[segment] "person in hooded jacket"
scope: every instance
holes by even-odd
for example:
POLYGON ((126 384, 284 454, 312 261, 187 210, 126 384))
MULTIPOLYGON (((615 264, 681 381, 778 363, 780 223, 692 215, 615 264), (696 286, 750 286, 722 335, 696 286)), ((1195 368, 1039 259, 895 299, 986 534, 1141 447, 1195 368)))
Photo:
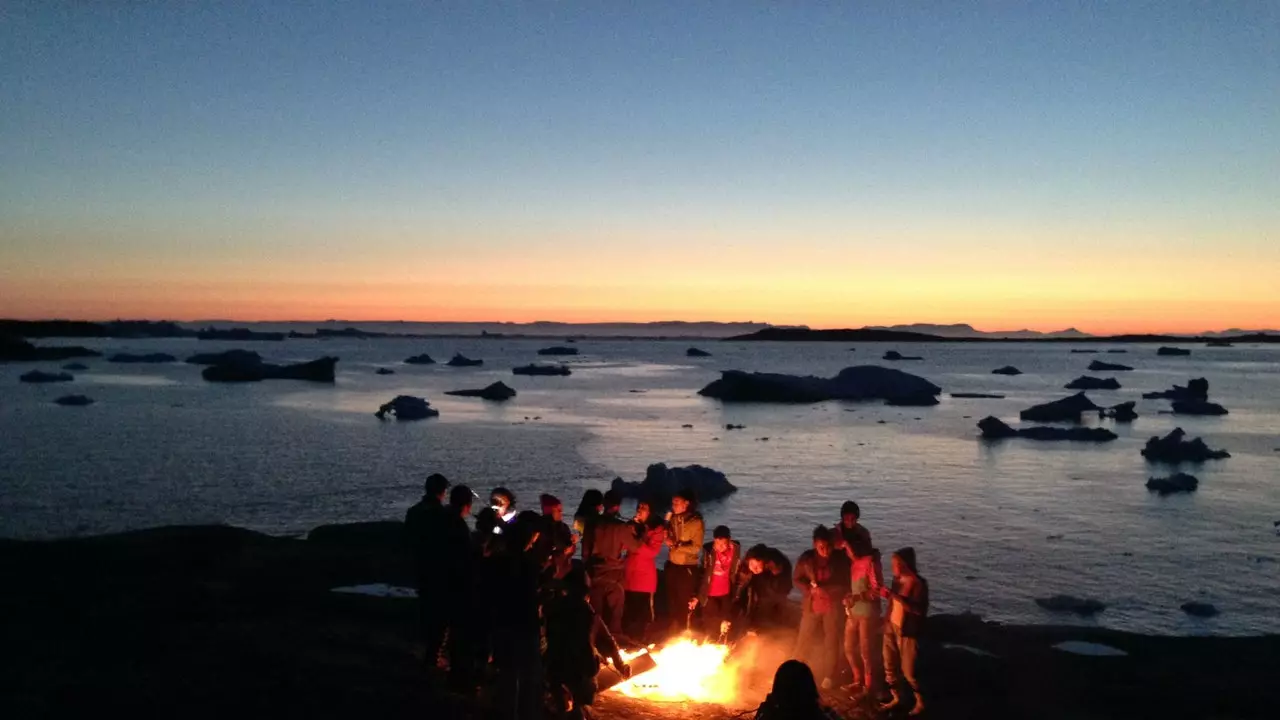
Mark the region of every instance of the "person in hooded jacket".
POLYGON ((727 642, 736 618, 734 603, 736 597, 742 554, 740 543, 732 540, 730 527, 721 525, 713 530, 713 541, 703 546, 699 594, 691 602, 690 609, 702 607, 703 633, 711 640, 727 642))

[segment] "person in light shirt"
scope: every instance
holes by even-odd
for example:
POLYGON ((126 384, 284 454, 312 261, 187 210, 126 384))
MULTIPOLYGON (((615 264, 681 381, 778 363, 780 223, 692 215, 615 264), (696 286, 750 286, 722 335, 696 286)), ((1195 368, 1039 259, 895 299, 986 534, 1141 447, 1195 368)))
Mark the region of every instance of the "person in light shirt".
POLYGON ((895 552, 892 557, 893 579, 892 588, 882 588, 882 595, 890 600, 889 621, 885 626, 883 649, 886 682, 891 694, 891 700, 880 707, 887 710, 897 707, 900 703, 898 688, 900 677, 909 686, 914 695, 914 704, 909 714, 914 716, 923 713, 925 705, 915 671, 919 638, 928 613, 929 597, 928 583, 918 572, 914 548, 906 547, 895 552))

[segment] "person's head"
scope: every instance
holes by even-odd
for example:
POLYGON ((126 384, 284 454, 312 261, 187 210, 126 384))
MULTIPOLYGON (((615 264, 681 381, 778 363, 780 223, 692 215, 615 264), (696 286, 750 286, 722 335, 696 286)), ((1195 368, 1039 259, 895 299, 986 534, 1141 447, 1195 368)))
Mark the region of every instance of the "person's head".
POLYGON ((640 524, 647 524, 652 516, 652 509, 650 503, 644 500, 640 500, 637 504, 635 515, 635 521, 640 524))
POLYGON ((754 575, 762 574, 766 569, 767 546, 763 544, 758 544, 748 549, 745 555, 745 558, 749 572, 754 575))
POLYGON ((671 501, 673 513, 679 515, 691 511, 696 507, 696 496, 691 489, 682 489, 674 494, 671 501))
POLYGON ((498 487, 491 492, 490 499, 490 506, 501 516, 506 517, 515 507, 515 497, 513 493, 504 487, 498 487))
POLYGON ((723 553, 730 549, 732 543, 731 532, 729 527, 722 525, 716 527, 713 532, 713 546, 715 551, 723 553))
POLYGON ((504 536, 507 540, 509 550, 518 553, 528 551, 536 542, 540 534, 541 519, 537 512, 530 511, 523 511, 518 514, 504 530, 504 536))
POLYGON ((910 575, 914 575, 918 573, 917 567, 916 554, 913 547, 904 547, 894 552, 892 556, 892 565, 894 576, 910 575))
POLYGON ((819 694, 813 674, 808 665, 796 660, 788 660, 780 665, 776 672, 769 700, 781 710, 791 710, 802 711, 819 705, 819 694))
POLYGON ((590 489, 585 492, 578 508, 577 515, 595 515, 600 514, 603 510, 603 493, 596 489, 590 489))
POLYGON ((620 512, 622 501, 622 496, 620 492, 611 489, 603 495, 602 503, 604 515, 613 515, 620 512))
POLYGON ((853 501, 847 501, 842 504, 840 515, 842 523, 845 527, 852 527, 857 524, 860 518, 860 509, 857 503, 853 501))
POLYGON ((819 525, 813 529, 812 537, 813 547, 819 557, 826 558, 830 556, 832 545, 831 534, 829 529, 823 525, 819 525))
POLYGON ((465 485, 457 485, 451 489, 449 499, 449 507, 463 516, 470 515, 475 496, 471 489, 465 485))
POLYGON ((543 494, 540 498, 540 506, 544 517, 548 517, 555 522, 561 522, 563 519, 563 503, 556 497, 549 494, 543 494))
POLYGON ((428 476, 424 484, 424 492, 427 497, 433 498, 438 502, 443 503, 450 484, 445 476, 439 473, 435 473, 428 476))
POLYGON ((475 524, 476 532, 482 535, 497 534, 500 530, 502 522, 499 514, 493 507, 486 507, 477 515, 475 524))

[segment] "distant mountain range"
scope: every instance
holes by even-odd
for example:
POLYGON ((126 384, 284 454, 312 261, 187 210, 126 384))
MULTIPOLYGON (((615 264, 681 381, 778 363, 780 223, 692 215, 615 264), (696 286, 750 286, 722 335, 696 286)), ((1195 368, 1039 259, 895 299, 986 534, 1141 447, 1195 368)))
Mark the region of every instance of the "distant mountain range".
POLYGON ((987 338, 1026 339, 1051 338, 1056 339, 1087 339, 1093 336, 1073 328, 1051 332, 1043 332, 1026 329, 1002 331, 981 331, 968 324, 948 324, 944 325, 921 323, 886 326, 866 326, 863 330, 873 330, 916 333, 947 338, 987 338))

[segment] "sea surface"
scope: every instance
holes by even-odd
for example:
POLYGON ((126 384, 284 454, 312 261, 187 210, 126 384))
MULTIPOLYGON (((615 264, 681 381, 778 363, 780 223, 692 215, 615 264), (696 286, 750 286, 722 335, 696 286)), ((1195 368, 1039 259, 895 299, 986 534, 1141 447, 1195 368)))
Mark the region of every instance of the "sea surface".
POLYGON ((535 509, 539 492, 557 493, 571 512, 585 488, 605 488, 615 476, 639 481, 650 463, 701 464, 722 470, 741 491, 703 507, 709 526, 728 524, 744 546, 766 541, 794 557, 807 547, 814 524, 835 522, 843 500, 855 499, 882 552, 913 545, 931 585, 934 612, 974 611, 990 619, 1021 623, 1083 623, 1149 633, 1243 635, 1280 632, 1280 414, 1280 347, 1193 348, 1191 357, 1158 357, 1152 346, 1129 345, 1125 354, 1072 354, 1070 348, 1108 349, 1104 345, 768 343, 582 339, 569 377, 515 377, 510 368, 533 361, 548 339, 473 338, 465 339, 294 340, 235 344, 190 339, 61 341, 111 352, 166 352, 179 356, 244 346, 280 362, 340 356, 336 386, 282 380, 236 385, 205 383, 193 364, 123 365, 92 358, 71 384, 19 384, 18 375, 33 368, 55 370, 61 363, 0 365, 0 537, 57 538, 182 523, 227 523, 277 534, 301 534, 319 524, 402 517, 429 472, 441 472, 484 493, 501 484, 515 491, 520 506, 535 509), (945 388, 940 406, 894 409, 880 404, 728 405, 696 395, 722 368, 827 375, 856 364, 888 364, 924 376, 945 388), (1061 388, 1096 358, 1137 367, 1116 375, 1124 389, 1089 393, 1100 405, 1138 399, 1139 420, 1114 427, 1121 439, 1104 445, 979 440, 976 421, 991 414, 1015 423, 1020 409, 1070 394, 1061 388), (1146 478, 1172 470, 1150 465, 1138 454, 1146 439, 1179 426, 1233 457, 1190 469, 1202 482, 1196 494, 1161 497, 1144 489, 1146 478), (1211 399, 1231 409, 1221 418, 1172 417, 1166 401, 1141 401, 1141 394, 1202 376, 1210 379, 1211 399), (398 393, 427 397, 442 415, 422 422, 379 422, 371 413, 398 393), (1099 598, 1109 607, 1088 621, 1042 611, 1033 599, 1057 593, 1099 598), (519 396, 504 404, 443 395, 446 390, 482 387, 499 379, 518 390, 519 396), (402 365, 403 358, 427 351, 442 363, 456 351, 485 360, 483 368, 402 365), (1179 606, 1192 600, 1214 603, 1222 613, 1209 621, 1186 617, 1179 606), (55 405, 51 400, 68 392, 89 394, 98 402, 82 409, 55 405), (879 358, 889 348, 925 358, 916 362, 884 363, 879 358), (1006 399, 954 400, 949 392, 1000 393, 1006 399), (1008 363, 1027 373, 1013 378, 989 373, 1008 363), (715 353, 709 358, 686 358, 691 343, 715 353))

